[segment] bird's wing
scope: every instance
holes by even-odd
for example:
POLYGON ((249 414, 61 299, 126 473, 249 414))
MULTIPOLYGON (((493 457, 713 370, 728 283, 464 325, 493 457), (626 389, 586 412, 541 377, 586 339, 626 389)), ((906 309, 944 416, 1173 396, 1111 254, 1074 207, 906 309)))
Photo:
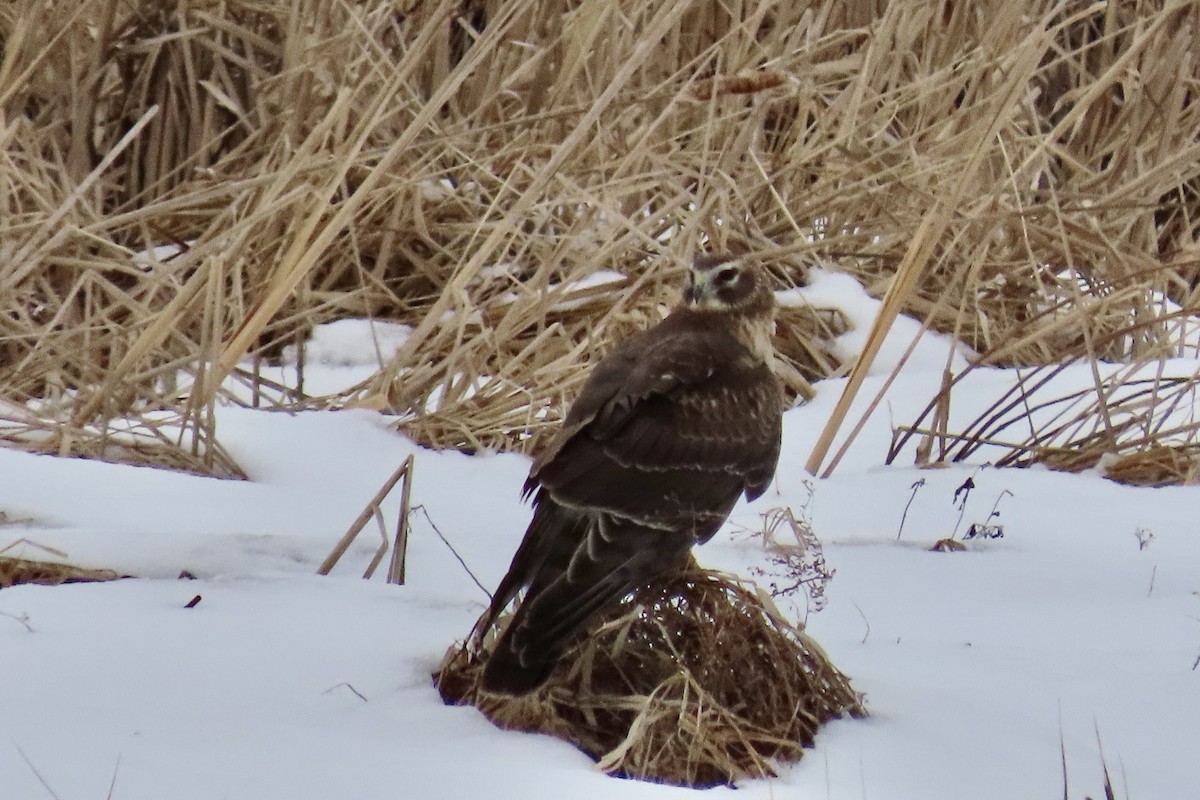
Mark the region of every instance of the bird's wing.
POLYGON ((597 365, 554 441, 535 463, 525 490, 544 486, 558 503, 574 508, 610 513, 655 528, 675 530, 688 524, 697 538, 707 538, 727 515, 741 493, 754 497, 766 487, 778 459, 782 393, 770 368, 753 357, 731 333, 720 328, 672 325, 673 316, 657 327, 627 341, 597 365))

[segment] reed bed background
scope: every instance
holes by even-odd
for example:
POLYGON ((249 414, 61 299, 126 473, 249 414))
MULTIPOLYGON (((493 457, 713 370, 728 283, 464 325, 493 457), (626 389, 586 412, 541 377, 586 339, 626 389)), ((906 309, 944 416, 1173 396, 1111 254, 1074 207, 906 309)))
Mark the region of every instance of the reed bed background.
MULTIPOLYGON (((399 413, 406 433, 434 447, 531 449, 558 417, 596 353, 673 302, 682 266, 699 248, 758 252, 782 287, 800 283, 813 264, 854 274, 877 297, 974 347, 984 364, 1043 366, 1083 360, 1133 362, 1177 354, 1173 327, 1196 311, 1200 201, 1199 2, 984 0, 973 2, 630 0, 78 0, 15 0, 0 6, 0 429, 12 445, 236 475, 238 467, 221 451, 212 411, 228 377, 261 387, 256 371, 325 320, 362 316, 412 325, 406 345, 368 381, 336 397, 310 398, 300 389, 255 396, 277 406, 362 405, 399 413), (580 282, 604 269, 625 277, 599 286, 580 282)), ((790 390, 803 396, 811 380, 846 370, 822 346, 842 322, 818 309, 785 310, 777 338, 790 390)), ((1081 440, 1080 446, 1129 453, 1163 445, 1156 436, 1081 440)), ((944 437, 937 457, 953 457, 936 417, 911 426, 944 437)))

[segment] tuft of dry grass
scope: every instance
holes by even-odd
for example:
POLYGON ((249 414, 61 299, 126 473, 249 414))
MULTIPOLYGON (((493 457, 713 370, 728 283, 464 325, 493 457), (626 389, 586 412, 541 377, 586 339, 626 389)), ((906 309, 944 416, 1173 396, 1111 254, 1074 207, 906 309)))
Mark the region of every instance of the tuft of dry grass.
MULTIPOLYGON (((534 449, 580 384, 590 358, 673 303, 681 267, 696 249, 739 249, 761 254, 781 287, 798 284, 814 263, 853 274, 894 313, 913 314, 1002 364, 1043 365, 1069 354, 1120 361, 1161 356, 1170 338, 1160 298, 1195 313, 1200 172, 1200 105, 1195 100, 1200 2, 1032 0, 926 4, 691 0, 565 4, 539 0, 192 0, 188 2, 15 0, 0 7, 0 382, 2 437, 50 452, 123 458, 237 475, 236 465, 220 450, 212 410, 227 379, 258 387, 257 370, 322 322, 350 316, 395 320, 414 328, 406 345, 367 382, 335 397, 309 398, 300 386, 256 398, 281 407, 361 405, 397 412, 406 433, 437 447, 534 449), (109 448, 124 418, 160 432, 146 448, 109 448), (624 280, 588 289, 582 282, 606 269, 624 280)), ((791 391, 804 396, 811 381, 844 368, 821 346, 822 319, 799 309, 776 336, 791 391)))
POLYGON ((815 642, 775 611, 768 598, 724 576, 696 568, 670 582, 635 593, 561 659, 546 685, 530 696, 518 698, 480 693, 476 686, 487 652, 506 620, 500 620, 481 642, 461 643, 450 648, 434 679, 447 703, 474 704, 500 727, 549 733, 571 742, 598 761, 602 770, 618 776, 703 787, 774 775, 775 765, 799 759, 825 721, 845 715, 865 715, 860 698, 815 642))
POLYGON ((1141 486, 1189 485, 1196 483, 1200 464, 1197 458, 1199 449, 1195 446, 1173 446, 1159 445, 1114 459, 1103 467, 1105 476, 1117 482, 1141 486))
POLYGON ((55 586, 68 583, 89 582, 103 582, 121 579, 125 577, 111 570, 82 568, 70 564, 26 559, 0 555, 0 589, 22 584, 36 584, 55 586))

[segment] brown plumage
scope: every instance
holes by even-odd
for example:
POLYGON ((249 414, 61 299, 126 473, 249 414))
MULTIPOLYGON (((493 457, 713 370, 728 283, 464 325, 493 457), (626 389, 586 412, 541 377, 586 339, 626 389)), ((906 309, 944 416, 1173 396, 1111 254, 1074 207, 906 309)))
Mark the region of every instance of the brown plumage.
POLYGON ((773 296, 759 268, 730 256, 700 256, 693 263, 682 303, 662 322, 625 340, 596 365, 556 436, 535 461, 524 487, 524 496, 534 495, 534 514, 524 538, 476 631, 482 634, 522 588, 525 595, 483 669, 481 687, 488 691, 516 695, 531 692, 544 682, 562 652, 598 612, 640 586, 686 566, 691 546, 711 539, 742 495, 754 500, 769 486, 779 456, 783 391, 773 371, 770 337, 773 327, 773 296))

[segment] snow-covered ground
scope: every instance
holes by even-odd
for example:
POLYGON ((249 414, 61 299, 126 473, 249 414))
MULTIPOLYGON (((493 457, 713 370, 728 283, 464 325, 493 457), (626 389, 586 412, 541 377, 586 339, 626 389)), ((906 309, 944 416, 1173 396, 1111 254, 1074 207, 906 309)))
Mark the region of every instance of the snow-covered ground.
MULTIPOLYGON (((9 556, 47 557, 45 546, 67 552, 70 561, 139 575, 139 581, 0 589, 0 798, 12 798, 523 798, 678 798, 691 790, 608 778, 565 742, 495 729, 474 709, 443 706, 428 677, 448 645, 466 633, 487 599, 432 524, 489 590, 501 576, 529 518, 517 495, 529 462, 511 455, 469 456, 420 450, 391 430, 387 418, 365 411, 285 413, 230 408, 218 411, 219 438, 252 478, 245 483, 0 449, 0 546, 9 556), (315 577, 315 568, 387 477, 414 452, 413 525, 404 587, 360 577, 379 539, 370 525, 330 577, 315 577)), ((1194 521, 1200 487, 1137 490, 1099 477, 968 465, 935 471, 882 465, 892 421, 911 421, 938 384, 948 344, 929 334, 832 477, 813 482, 802 468, 844 384, 826 381, 811 404, 789 412, 776 490, 736 510, 724 534, 697 552, 702 563, 745 573, 766 563, 756 531, 766 510, 806 508, 833 570, 825 610, 807 615, 808 629, 866 696, 872 717, 829 724, 802 761, 775 779, 743 783, 735 796, 894 800, 1004 800, 1063 796, 1063 760, 1071 800, 1103 797, 1103 757, 1121 799, 1182 800, 1200 796, 1200 538, 1194 521), (1004 538, 969 542, 967 552, 929 552, 931 543, 975 523, 1003 524, 1004 538), (961 512, 951 498, 969 476, 976 484, 961 512)), ((360 347, 363 370, 395 343, 358 341, 344 324, 306 372, 357 369, 346 353, 360 347)), ((956 388, 954 411, 967 419, 1016 377, 988 369, 956 388)), ((811 301, 842 306, 868 320, 874 308, 850 288, 827 284, 811 301)), ((886 369, 867 379, 851 421, 880 388, 886 369)), ((398 491, 384 505, 388 521, 397 516, 398 491)), ((1085 369, 1062 380, 1090 381, 1085 369)))

